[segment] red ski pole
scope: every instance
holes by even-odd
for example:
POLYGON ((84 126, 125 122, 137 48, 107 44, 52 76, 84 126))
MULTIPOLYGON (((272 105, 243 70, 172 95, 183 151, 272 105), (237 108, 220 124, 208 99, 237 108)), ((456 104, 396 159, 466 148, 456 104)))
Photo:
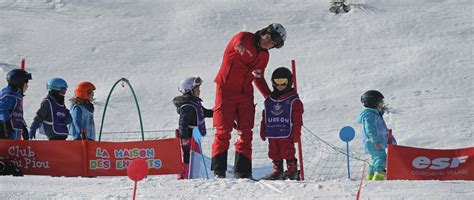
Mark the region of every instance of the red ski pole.
MULTIPOLYGON (((298 156, 300 168, 300 172, 299 176, 300 180, 304 180, 304 171, 303 158, 302 147, 301 136, 297 142, 296 140, 296 142, 298 146, 298 156)), ((297 86, 296 71, 296 67, 295 60, 291 60, 292 67, 293 81, 294 89, 297 94, 297 86)))
POLYGON ((20 69, 25 70, 25 60, 26 59, 22 58, 20 64, 20 69))

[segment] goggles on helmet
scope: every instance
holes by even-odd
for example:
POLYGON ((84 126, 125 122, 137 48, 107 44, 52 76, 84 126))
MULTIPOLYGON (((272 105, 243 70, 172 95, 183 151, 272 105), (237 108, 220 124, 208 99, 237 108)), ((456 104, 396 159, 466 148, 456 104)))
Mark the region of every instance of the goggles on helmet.
POLYGON ((271 36, 272 44, 275 46, 273 47, 280 48, 282 45, 283 47, 283 37, 275 30, 274 30, 273 26, 269 26, 267 30, 267 33, 271 36))
POLYGON ((197 86, 200 86, 201 85, 203 81, 200 77, 196 77, 194 81, 194 85, 193 83, 194 87, 193 88, 197 86))

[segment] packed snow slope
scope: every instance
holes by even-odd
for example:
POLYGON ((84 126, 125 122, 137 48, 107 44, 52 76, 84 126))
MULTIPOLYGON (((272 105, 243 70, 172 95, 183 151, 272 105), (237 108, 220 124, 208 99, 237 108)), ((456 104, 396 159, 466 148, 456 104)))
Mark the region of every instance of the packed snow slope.
MULTIPOLYGON (((298 90, 305 107, 304 125, 332 144, 343 146, 338 137, 339 128, 348 125, 357 127, 356 116, 361 108, 359 97, 365 90, 376 89, 383 93, 393 112, 386 116, 387 125, 392 128, 400 144, 417 147, 446 149, 472 147, 474 139, 474 67, 473 63, 474 9, 472 0, 397 0, 351 0, 351 13, 335 15, 328 12, 329 1, 304 0, 300 1, 250 0, 234 1, 228 0, 182 1, 40 0, 0 0, 0 65, 2 78, 11 68, 17 68, 21 58, 26 58, 27 69, 34 75, 24 99, 25 120, 30 124, 42 99, 46 94, 45 84, 51 77, 61 77, 68 81, 70 88, 66 97, 72 97, 75 84, 86 79, 97 85, 96 123, 99 127, 103 106, 112 85, 120 78, 127 78, 134 87, 141 107, 145 130, 171 130, 177 127, 177 116, 170 100, 178 94, 177 87, 180 80, 189 76, 201 76, 205 81, 201 88, 204 106, 213 107, 215 88, 213 79, 219 68, 224 48, 231 37, 240 30, 254 32, 274 22, 284 24, 288 34, 284 48, 270 50, 270 60, 265 76, 268 82, 273 69, 282 66, 290 67, 290 60, 295 59, 297 64, 298 90)), ((139 184, 138 198, 143 199, 237 199, 278 199, 354 199, 358 182, 347 180, 294 182, 290 181, 256 182, 245 180, 205 180, 177 181, 170 176, 148 178, 139 184)), ((63 178, 28 176, 20 178, 0 176, 0 199, 130 199, 133 185, 127 178, 63 178)), ((470 199, 473 195, 473 182, 453 181, 445 182, 431 181, 392 181, 363 184, 362 199, 470 199)), ((138 118, 134 113, 135 105, 128 89, 119 87, 113 94, 104 125, 105 131, 124 131, 139 130, 138 118)), ((361 153, 360 134, 351 146, 361 153)), ((263 99, 256 89, 257 110, 261 110, 263 99)), ((208 127, 212 127, 212 120, 207 120, 208 127)))

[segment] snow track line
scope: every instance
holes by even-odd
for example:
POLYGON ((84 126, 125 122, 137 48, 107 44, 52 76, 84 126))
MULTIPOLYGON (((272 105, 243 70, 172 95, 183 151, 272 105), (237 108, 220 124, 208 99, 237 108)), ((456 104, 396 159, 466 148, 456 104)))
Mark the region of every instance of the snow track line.
POLYGON ((266 181, 258 181, 257 183, 261 186, 267 187, 268 188, 278 193, 283 194, 283 191, 280 190, 274 186, 270 184, 265 182, 266 181))

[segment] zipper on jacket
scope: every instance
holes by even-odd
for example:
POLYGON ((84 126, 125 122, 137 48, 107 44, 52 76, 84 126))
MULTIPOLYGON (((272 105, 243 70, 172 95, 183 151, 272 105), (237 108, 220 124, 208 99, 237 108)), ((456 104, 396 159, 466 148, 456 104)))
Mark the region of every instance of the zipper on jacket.
POLYGON ((225 80, 228 81, 230 74, 231 71, 233 67, 234 63, 235 62, 232 62, 227 73, 226 78, 225 80))

